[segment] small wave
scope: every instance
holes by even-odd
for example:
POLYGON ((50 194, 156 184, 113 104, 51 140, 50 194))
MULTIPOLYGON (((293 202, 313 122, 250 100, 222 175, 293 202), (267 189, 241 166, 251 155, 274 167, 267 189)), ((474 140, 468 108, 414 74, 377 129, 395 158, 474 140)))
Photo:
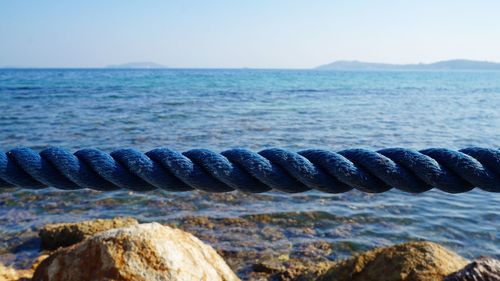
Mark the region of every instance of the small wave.
POLYGON ((328 90, 313 89, 309 89, 305 88, 307 89, 291 89, 285 90, 282 92, 289 93, 309 93, 324 92, 328 90))
POLYGON ((43 87, 33 86, 21 86, 17 87, 13 86, 15 87, 0 87, 0 91, 26 91, 39 90, 43 89, 43 87))

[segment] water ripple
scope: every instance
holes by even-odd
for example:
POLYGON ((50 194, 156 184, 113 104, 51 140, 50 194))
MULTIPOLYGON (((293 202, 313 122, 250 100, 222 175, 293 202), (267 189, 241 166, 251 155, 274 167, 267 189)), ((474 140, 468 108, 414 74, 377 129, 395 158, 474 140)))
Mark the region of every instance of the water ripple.
MULTIPOLYGON (((373 149, 398 146, 419 149, 430 147, 462 148, 468 146, 500 147, 500 72, 355 72, 251 70, 0 70, 0 147, 7 149, 25 145, 38 150, 54 144, 72 150, 88 147, 98 147, 106 151, 119 147, 135 147, 144 151, 160 146, 166 146, 182 151, 194 148, 208 148, 218 151, 235 147, 244 147, 255 150, 277 146, 290 149, 319 148, 338 150, 354 147, 373 149)), ((331 244, 334 249, 329 258, 345 257, 357 251, 404 241, 429 240, 441 243, 468 257, 483 255, 500 256, 499 230, 500 212, 500 196, 475 190, 467 194, 451 195, 436 191, 415 195, 394 191, 377 195, 365 194, 355 191, 339 195, 332 195, 315 192, 293 195, 274 193, 255 195, 232 193, 222 195, 197 192, 175 194, 159 191, 138 194, 124 191, 105 193, 90 191, 67 192, 49 189, 41 191, 0 190, 0 261, 22 264, 37 253, 36 231, 42 224, 102 217, 133 216, 144 222, 156 221, 184 226, 218 248, 233 251, 270 249, 276 252, 292 251, 292 255, 305 254, 301 246, 322 241, 331 244), (216 228, 210 228, 199 224, 203 216, 216 228)))

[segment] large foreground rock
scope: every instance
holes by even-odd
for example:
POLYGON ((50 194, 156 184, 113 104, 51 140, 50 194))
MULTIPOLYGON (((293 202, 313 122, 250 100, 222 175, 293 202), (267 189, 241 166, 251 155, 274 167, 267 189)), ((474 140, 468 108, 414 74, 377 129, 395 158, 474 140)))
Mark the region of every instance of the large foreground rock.
POLYGON ((437 244, 429 242, 412 242, 384 248, 381 248, 366 252, 349 259, 341 262, 335 265, 322 276, 318 278, 318 281, 345 281, 349 280, 358 281, 443 281, 444 277, 464 267, 468 263, 465 259, 437 244))
POLYGON ((482 258, 472 262, 462 269, 449 275, 444 281, 496 281, 500 280, 500 260, 491 258, 482 258))
POLYGON ((33 281, 102 281, 130 281, 226 281, 239 280, 220 256, 210 246, 206 245, 194 236, 181 230, 172 228, 155 223, 143 224, 102 232, 80 243, 57 251, 41 263, 34 273, 33 281))
POLYGON ((54 250, 60 247, 66 247, 82 241, 85 239, 90 237, 97 233, 108 230, 127 226, 136 225, 138 224, 137 220, 130 218, 116 218, 112 219, 100 219, 71 223, 66 223, 50 224, 46 225, 38 232, 41 239, 41 243, 42 249, 49 250, 54 250))

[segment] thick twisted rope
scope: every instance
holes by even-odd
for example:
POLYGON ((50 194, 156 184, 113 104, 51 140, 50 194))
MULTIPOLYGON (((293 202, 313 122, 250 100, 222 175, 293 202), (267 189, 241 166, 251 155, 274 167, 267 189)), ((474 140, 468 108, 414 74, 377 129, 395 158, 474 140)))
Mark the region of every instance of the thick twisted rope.
POLYGON ((120 149, 108 154, 96 149, 82 149, 73 154, 63 149, 55 147, 46 149, 38 153, 28 148, 16 148, 5 153, 0 150, 0 188, 15 187, 37 189, 51 187, 68 190, 86 188, 105 191, 109 190, 126 189, 137 191, 147 191, 159 188, 171 191, 186 191, 196 189, 212 192, 226 192, 236 190, 254 193, 266 192, 272 189, 291 193, 307 191, 313 189, 331 193, 339 193, 346 192, 354 188, 368 193, 379 193, 395 188, 408 192, 419 193, 435 188, 451 193, 459 193, 466 192, 476 187, 489 192, 500 192, 500 149, 468 148, 457 151, 439 148, 418 151, 401 148, 393 148, 376 151, 361 149, 353 149, 336 152, 325 150, 306 150, 296 153, 281 149, 267 149, 257 153, 242 149, 233 149, 218 153, 203 149, 196 149, 181 153, 165 148, 158 148, 143 154, 133 149, 120 149))

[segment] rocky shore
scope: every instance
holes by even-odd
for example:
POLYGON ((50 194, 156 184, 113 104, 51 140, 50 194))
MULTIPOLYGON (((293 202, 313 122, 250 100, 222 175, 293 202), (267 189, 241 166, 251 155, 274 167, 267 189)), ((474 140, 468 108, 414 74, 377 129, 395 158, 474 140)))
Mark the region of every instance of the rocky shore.
MULTIPOLYGON (((225 249, 215 249, 202 241, 210 243, 210 237, 197 237, 196 228, 214 228, 221 224, 230 224, 245 228, 253 219, 228 219, 213 221, 203 217, 184 218, 168 226, 155 223, 140 224, 137 220, 130 218, 103 219, 73 223, 49 224, 40 229, 41 253, 30 268, 20 269, 0 264, 0 280, 4 281, 114 280, 118 281, 143 280, 188 281, 192 280, 221 281, 243 280, 256 281, 264 280, 289 281, 304 281, 385 280, 431 281, 438 280, 454 281, 465 280, 500 280, 500 261, 492 258, 481 258, 475 261, 469 261, 440 245, 427 241, 411 242, 361 252, 346 260, 334 261, 325 257, 335 250, 327 243, 320 242, 307 245, 300 249, 301 255, 295 255, 293 251, 278 253, 266 251, 232 251, 225 249)), ((271 244, 275 235, 280 235, 269 230, 267 234, 271 244)), ((265 220, 264 216, 258 220, 265 220)))

